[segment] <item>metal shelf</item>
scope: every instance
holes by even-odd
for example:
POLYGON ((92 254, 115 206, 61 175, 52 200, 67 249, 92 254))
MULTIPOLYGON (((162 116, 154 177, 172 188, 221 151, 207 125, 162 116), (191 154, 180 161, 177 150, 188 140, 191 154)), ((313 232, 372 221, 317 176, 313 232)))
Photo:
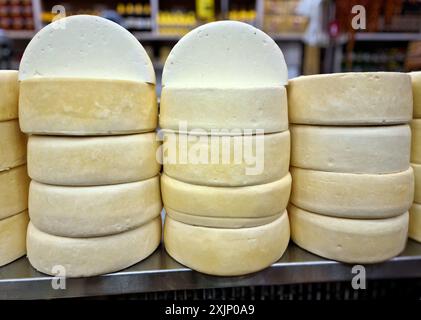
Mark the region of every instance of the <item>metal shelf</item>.
POLYGON ((361 32, 363 33, 356 33, 355 36, 355 40, 358 41, 420 41, 421 39, 421 33, 395 33, 385 32, 367 33, 361 32))

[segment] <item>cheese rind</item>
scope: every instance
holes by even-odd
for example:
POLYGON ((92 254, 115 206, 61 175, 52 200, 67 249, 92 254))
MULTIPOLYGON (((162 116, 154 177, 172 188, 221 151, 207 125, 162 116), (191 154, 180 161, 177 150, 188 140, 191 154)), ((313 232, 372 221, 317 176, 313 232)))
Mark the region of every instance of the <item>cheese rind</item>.
POLYGON ((66 277, 84 277, 104 274, 121 270, 126 268, 144 259, 152 253, 159 245, 161 238, 161 218, 158 217, 137 228, 121 233, 109 236, 89 238, 71 238, 54 236, 43 232, 39 230, 31 223, 29 222, 27 238, 27 252, 28 258, 32 266, 39 271, 50 275, 54 275, 54 266, 60 266, 64 267, 66 277))
POLYGON ((421 204, 421 164, 419 164, 411 163, 414 173, 415 188, 414 189, 414 202, 419 203, 421 204))
POLYGON ((421 164, 421 119, 414 119, 411 121, 412 141, 411 158, 411 162, 421 164))
POLYGON ((421 118, 421 71, 419 72, 412 72, 408 74, 411 76, 412 83, 413 101, 413 117, 416 118, 421 118))
POLYGON ((0 121, 12 120, 18 118, 18 101, 19 93, 18 72, 14 70, 0 70, 0 121))
POLYGON ((30 186, 29 197, 29 209, 31 221, 40 231, 59 236, 81 238, 103 236, 123 232, 137 227, 159 216, 162 208, 159 185, 159 177, 156 176, 147 180, 136 182, 114 185, 82 187, 68 187, 47 185, 32 181, 30 186))
POLYGON ((26 144, 27 140, 25 135, 20 131, 18 120, 12 120, 0 122, 0 171, 5 170, 16 167, 26 163, 26 144))
POLYGON ((409 238, 410 238, 419 242, 421 242, 421 204, 414 203, 409 212, 409 230, 408 234, 409 238))
POLYGON ((411 140, 411 133, 409 125, 366 127, 339 127, 296 125, 291 125, 291 165, 300 168, 331 172, 354 173, 364 173, 379 174, 406 171, 409 167, 411 140))
POLYGON ((171 129, 180 132, 180 122, 186 122, 188 130, 200 128, 209 132, 213 129, 249 129, 253 130, 263 129, 265 133, 281 132, 288 129, 288 117, 286 89, 282 86, 272 87, 232 88, 206 88, 172 87, 163 87, 160 104, 160 128, 171 129))
POLYGON ((231 276, 242 275, 262 270, 278 260, 285 251, 289 241, 290 234, 288 217, 286 210, 279 218, 268 224, 250 228, 230 229, 212 228, 189 225, 175 220, 167 215, 164 228, 164 241, 166 250, 174 259, 192 269, 206 274, 224 276, 231 276))
POLYGON ((24 164, 23 166, 16 167, 12 169, 0 172, 0 220, 4 219, 23 211, 28 208, 28 194, 29 184, 30 180, 27 174, 27 168, 24 164))
POLYGON ((333 125, 393 124, 409 122, 412 118, 412 105, 411 80, 408 74, 388 72, 363 72, 361 73, 340 73, 319 75, 303 76, 290 80, 288 84, 288 98, 290 122, 300 124, 333 125))
POLYGON ((298 207, 306 210, 312 212, 330 216, 349 218, 371 219, 393 217, 401 214, 409 209, 413 201, 414 189, 414 176, 412 167, 403 172, 388 174, 356 174, 316 171, 291 167, 291 172, 293 183, 291 198, 291 202, 298 207))
POLYGON ((405 248, 408 231, 408 226, 409 214, 406 212, 396 217, 381 219, 351 219, 325 216, 309 212, 290 205, 288 208, 291 226, 291 238, 300 247, 313 253, 326 258, 348 263, 373 263, 385 261, 399 254, 405 248))
POLYGON ((0 267, 9 263, 25 255, 26 251, 26 232, 29 220, 28 214, 27 210, 10 217, 0 220, 0 267))
POLYGON ((157 160, 156 153, 159 146, 155 133, 120 136, 94 137, 64 137, 30 136, 28 143, 28 171, 31 178, 41 183, 66 186, 86 186, 115 184, 139 181, 156 176, 160 170, 160 165, 157 160))
POLYGON ((291 190, 291 176, 289 173, 281 179, 265 184, 240 187, 215 187, 186 183, 172 178, 164 173, 161 178, 161 185, 163 201, 166 208, 186 214, 208 217, 221 218, 261 218, 275 215, 284 211, 287 205, 291 190))
POLYGON ((23 132, 34 134, 61 135, 103 135, 137 133, 141 132, 154 131, 157 125, 158 115, 155 88, 152 84, 131 81, 102 79, 64 78, 35 78, 28 80, 22 81, 20 85, 19 110, 19 120, 23 132))

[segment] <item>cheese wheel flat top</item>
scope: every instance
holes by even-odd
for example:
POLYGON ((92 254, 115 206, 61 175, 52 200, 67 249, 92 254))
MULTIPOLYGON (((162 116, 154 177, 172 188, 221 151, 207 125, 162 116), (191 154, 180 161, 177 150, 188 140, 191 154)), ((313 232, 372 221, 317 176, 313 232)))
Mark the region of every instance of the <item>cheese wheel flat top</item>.
POLYGON ((411 129, 412 135, 411 134, 412 139, 411 158, 411 162, 421 164, 421 119, 413 119, 410 124, 411 125, 411 129))
POLYGON ((28 214, 27 210, 12 216, 5 219, 0 220, 0 267, 9 263, 25 255, 26 251, 26 232, 29 220, 28 214))
POLYGON ((19 80, 24 80, 42 77, 68 77, 102 79, 116 79, 142 82, 155 83, 155 73, 150 59, 141 44, 131 33, 121 26, 109 20, 100 17, 87 15, 75 15, 58 20, 48 25, 36 34, 26 48, 20 64, 19 75, 19 80))
POLYGON ((370 72, 354 73, 343 73, 303 76, 290 80, 288 84, 288 99, 290 122, 299 124, 338 125, 392 124, 406 123, 412 119, 412 105, 411 80, 408 74, 389 72, 370 72))
POLYGON ((18 99, 19 95, 18 72, 15 70, 0 70, 0 121, 3 121, 15 119, 18 117, 18 99))
POLYGON ((417 72, 412 72, 408 74, 411 76, 412 83, 413 101, 413 117, 416 118, 421 118, 421 71, 417 72))
POLYGON ((64 267, 65 277, 84 277, 104 274, 121 270, 126 268, 148 257, 159 245, 161 238, 161 219, 159 217, 137 228, 121 233, 109 236, 89 238, 71 238, 54 236, 43 232, 39 230, 31 223, 29 222, 27 238, 27 251, 28 258, 32 266, 39 271, 51 275, 55 275, 54 271, 57 266, 64 267))
POLYGON ((27 169, 26 165, 24 165, 8 170, 0 171, 0 220, 4 219, 23 211, 28 208, 28 194, 29 184, 30 180, 27 173, 27 169))
POLYGON ((411 163, 412 169, 413 167, 414 175, 415 186, 414 189, 414 202, 419 203, 421 204, 421 164, 419 164, 411 163))
POLYGON ((194 270, 211 275, 228 276, 242 275, 262 270, 278 260, 287 248, 290 234, 288 217, 286 210, 279 218, 270 223, 257 227, 234 229, 213 228, 189 225, 175 220, 167 215, 164 228, 164 241, 167 252, 180 263, 194 270))
POLYGON ((26 147, 27 139, 25 135, 20 131, 19 124, 18 120, 10 120, 6 121, 0 122, 0 171, 7 170, 26 163, 26 147))
POLYGON ((408 232, 408 224, 409 216, 408 212, 395 217, 383 219, 350 219, 325 216, 309 212, 290 205, 288 208, 291 226, 291 238, 300 247, 313 253, 326 258, 348 263, 375 263, 387 260, 401 253, 405 246, 408 232))
POLYGON ((419 242, 421 242, 421 204, 414 203, 409 212, 409 229, 408 234, 409 238, 410 238, 419 242))
POLYGON ((162 82, 163 86, 204 87, 238 87, 283 85, 287 83, 288 76, 287 67, 281 50, 278 46, 268 35, 248 24, 235 21, 220 21, 206 24, 199 27, 186 34, 174 47, 167 58, 163 71, 162 82))
POLYGON ((368 173, 377 174, 401 172, 409 169, 409 164, 411 141, 411 133, 409 125, 366 127, 352 127, 297 125, 291 125, 291 165, 300 168, 331 172, 354 173, 368 173))

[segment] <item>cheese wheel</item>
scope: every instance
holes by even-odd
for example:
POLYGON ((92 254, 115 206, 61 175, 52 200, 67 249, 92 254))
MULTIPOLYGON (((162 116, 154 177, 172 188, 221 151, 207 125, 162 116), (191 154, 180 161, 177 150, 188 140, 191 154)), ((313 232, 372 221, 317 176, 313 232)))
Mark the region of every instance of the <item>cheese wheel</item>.
MULTIPOLYGON (((26 163, 26 144, 27 140, 25 135, 20 131, 18 120, 12 120, 8 121, 0 122, 0 171, 9 169, 26 163)), ((1 101, 1 95, 0 98, 1 101)))
POLYGON ((291 166, 322 171, 349 173, 364 173, 379 174, 406 171, 409 167, 411 136, 409 125, 369 127, 335 127, 321 126, 291 125, 291 166))
POLYGON ((348 263, 373 263, 385 261, 399 254, 405 247, 407 238, 409 217, 408 212, 392 218, 363 220, 364 219, 351 219, 325 216, 309 212, 290 205, 288 210, 291 224, 291 238, 300 247, 313 253, 326 258, 348 263))
POLYGON ((232 229, 212 228, 190 225, 175 220, 167 215, 164 228, 164 241, 167 252, 180 263, 194 270, 211 275, 226 276, 242 275, 262 270, 278 260, 283 254, 287 247, 290 234, 288 217, 286 210, 278 219, 266 225, 250 228, 232 229))
POLYGON ((62 135, 103 135, 135 133, 149 131, 154 131, 157 125, 158 112, 155 89, 154 85, 138 82, 121 80, 70 78, 44 78, 31 79, 22 81, 20 85, 19 112, 19 120, 23 132, 35 134, 62 135))
POLYGON ((290 134, 288 130, 281 133, 262 135, 226 136, 188 135, 169 132, 164 133, 163 153, 164 173, 171 177, 188 183, 211 186, 243 186, 268 183, 278 180, 285 176, 289 170, 290 146, 290 134))
POLYGON ((61 237, 45 233, 36 228, 32 223, 29 222, 27 238, 27 252, 28 258, 32 266, 39 271, 51 275, 56 275, 55 271, 58 266, 64 267, 65 277, 84 277, 104 274, 121 270, 126 268, 148 257, 159 245, 161 238, 161 218, 158 217, 137 228, 121 233, 108 236, 89 238, 73 238, 61 237))
POLYGON ((104 79, 116 79, 151 83, 155 83, 155 74, 151 61, 143 47, 135 37, 123 27, 109 20, 97 16, 83 15, 75 15, 58 20, 46 26, 35 35, 26 48, 20 63, 19 80, 24 80, 43 77, 87 78, 104 79))
POLYGON ((413 167, 415 181, 414 200, 414 202, 419 203, 421 204, 421 164, 419 164, 411 163, 412 169, 413 167))
POLYGON ((267 35, 263 32, 248 24, 235 21, 220 21, 206 24, 194 29, 183 37, 174 47, 170 53, 163 69, 162 82, 163 86, 202 87, 244 87, 280 85, 286 85, 288 77, 287 67, 282 52, 277 44, 267 35))
POLYGON ((27 174, 27 167, 23 165, 12 169, 0 172, 0 220, 11 216, 23 211, 28 208, 28 192, 29 184, 30 180, 27 174))
POLYGON ((202 185, 196 185, 183 182, 172 178, 164 173, 161 178, 161 185, 163 201, 166 208, 186 214, 198 216, 221 218, 261 218, 275 215, 285 210, 288 202, 291 190, 291 177, 289 173, 283 178, 266 184, 238 187, 213 187, 202 185))
POLYGON ((158 174, 160 170, 160 165, 155 157, 159 144, 154 133, 141 134, 122 136, 92 137, 64 137, 30 136, 28 143, 28 171, 31 178, 42 183, 67 186, 82 186, 115 184, 133 182, 150 178, 158 174))
POLYGON ((290 123, 328 125, 353 125, 406 123, 412 119, 412 106, 411 79, 407 74, 390 72, 366 72, 362 73, 343 73, 303 76, 290 80, 288 84, 288 98, 290 119, 290 123))
POLYGON ((184 129, 191 130, 199 128, 217 135, 219 129, 238 130, 242 131, 246 129, 252 130, 263 129, 265 133, 280 132, 288 129, 288 119, 286 89, 282 86, 270 87, 232 88, 203 88, 181 87, 163 87, 160 102, 160 128, 171 129, 180 132, 184 129), (186 128, 180 128, 185 122, 186 128))
POLYGON ((26 232, 28 224, 29 219, 27 210, 12 216, 5 219, 0 220, 0 267, 9 263, 25 255, 26 251, 26 232))
POLYGON ((29 196, 29 209, 31 221, 38 229, 47 233, 60 236, 77 238, 103 236, 123 232, 135 228, 160 215, 162 209, 159 185, 159 177, 156 176, 147 180, 123 184, 102 186, 78 187, 68 187, 47 185, 31 181, 29 196))
POLYGON ((421 119, 415 119, 411 121, 412 141, 411 158, 411 162, 421 164, 421 119))
POLYGON ((10 120, 18 118, 18 101, 19 91, 18 76, 18 72, 14 70, 0 70, 0 121, 10 120))
POLYGON ((409 230, 408 234, 409 238, 410 238, 419 242, 421 242, 421 204, 414 203, 409 212, 409 230))
POLYGON ((303 209, 313 212, 330 216, 367 219, 385 218, 399 215, 408 210, 412 204, 414 192, 414 177, 412 168, 402 172, 389 174, 356 174, 316 171, 291 167, 291 173, 293 180, 293 186, 291 196, 291 202, 295 205, 303 209))
POLYGON ((416 118, 421 118, 421 71, 417 72, 411 72, 410 74, 412 82, 413 102, 413 117, 416 118))

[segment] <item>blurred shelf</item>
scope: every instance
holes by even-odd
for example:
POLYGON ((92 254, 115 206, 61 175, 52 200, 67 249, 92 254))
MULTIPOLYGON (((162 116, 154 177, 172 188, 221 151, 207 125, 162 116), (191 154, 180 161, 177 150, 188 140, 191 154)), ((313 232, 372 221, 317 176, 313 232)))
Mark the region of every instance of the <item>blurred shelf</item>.
POLYGON ((31 30, 4 30, 4 32, 5 36, 13 40, 30 40, 34 36, 36 32, 31 30))
POLYGON ((303 41, 304 34, 300 33, 282 33, 278 34, 270 34, 271 37, 275 42, 280 41, 303 41))
POLYGON ((359 32, 361 33, 356 33, 355 38, 358 41, 421 41, 421 33, 397 33, 381 32, 371 33, 359 32))

